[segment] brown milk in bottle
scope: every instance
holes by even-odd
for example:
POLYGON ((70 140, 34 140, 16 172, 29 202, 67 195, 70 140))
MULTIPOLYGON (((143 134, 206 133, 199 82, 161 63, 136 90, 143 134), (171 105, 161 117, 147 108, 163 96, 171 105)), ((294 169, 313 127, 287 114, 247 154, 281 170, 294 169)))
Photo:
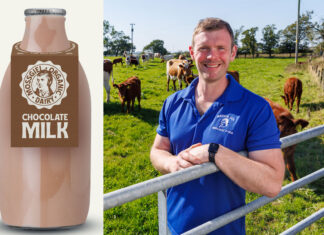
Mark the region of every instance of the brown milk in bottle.
MULTIPOLYGON (((78 225, 84 223, 88 214, 90 193, 90 138, 91 134, 90 121, 90 93, 85 74, 80 64, 76 67, 78 71, 78 103, 74 103, 78 108, 78 146, 68 147, 11 147, 11 81, 13 72, 11 63, 6 72, 0 89, 0 210, 3 222, 8 225, 26 228, 45 229, 78 225)), ((26 27, 23 39, 19 45, 20 49, 29 52, 36 52, 52 54, 67 50, 71 47, 72 42, 68 41, 65 31, 65 9, 26 9, 25 14, 26 27)), ((71 88, 70 86, 67 90, 68 95, 71 88)), ((63 103, 67 98, 62 98, 63 103)), ((45 135, 42 131, 41 136, 45 135)))

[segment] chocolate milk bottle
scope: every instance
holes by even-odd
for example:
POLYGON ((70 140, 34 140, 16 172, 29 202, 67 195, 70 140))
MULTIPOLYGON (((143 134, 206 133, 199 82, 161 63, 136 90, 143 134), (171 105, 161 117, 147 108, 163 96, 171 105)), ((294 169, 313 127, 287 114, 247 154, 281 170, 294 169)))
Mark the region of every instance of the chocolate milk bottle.
MULTIPOLYGON (((77 60, 76 66, 78 87, 78 102, 68 107, 76 106, 78 115, 77 134, 77 145, 70 147, 56 147, 51 144, 39 147, 12 147, 11 137, 12 121, 12 106, 23 104, 34 110, 35 114, 27 114, 22 115, 27 124, 38 120, 33 130, 29 125, 24 138, 29 137, 36 141, 36 146, 43 138, 49 138, 54 144, 53 138, 68 138, 65 127, 61 126, 61 133, 55 133, 48 129, 54 120, 63 120, 63 116, 54 116, 49 114, 43 115, 39 113, 58 109, 60 104, 50 108, 42 109, 27 102, 27 97, 11 97, 12 79, 22 80, 22 75, 17 78, 11 77, 14 72, 12 60, 3 79, 0 92, 0 209, 3 222, 8 225, 26 228, 41 229, 47 229, 78 225, 84 223, 88 214, 90 193, 90 138, 91 134, 90 121, 90 93, 85 74, 77 60), (39 135, 33 132, 39 128, 39 135), (45 125, 45 121, 51 124, 45 125)), ((22 42, 17 44, 17 50, 23 54, 29 52, 33 55, 46 54, 49 58, 69 50, 73 44, 67 38, 65 30, 65 9, 26 9, 25 14, 26 28, 22 42)), ((33 79, 35 88, 41 86, 39 81, 47 75, 39 74, 33 79)), ((73 88, 71 84, 67 89, 67 96, 61 100, 63 106, 66 102, 73 88)), ((35 92, 34 96, 42 103, 50 102, 51 98, 39 98, 35 92)), ((59 80, 56 80, 54 86, 52 81, 51 89, 55 92, 55 87, 59 87, 59 80)), ((43 97, 50 97, 55 96, 44 92, 43 97)), ((67 66, 61 66, 62 70, 68 70, 67 66)), ((70 78, 68 73, 66 78, 70 82, 70 78)), ((38 65, 40 69, 47 70, 38 65)))

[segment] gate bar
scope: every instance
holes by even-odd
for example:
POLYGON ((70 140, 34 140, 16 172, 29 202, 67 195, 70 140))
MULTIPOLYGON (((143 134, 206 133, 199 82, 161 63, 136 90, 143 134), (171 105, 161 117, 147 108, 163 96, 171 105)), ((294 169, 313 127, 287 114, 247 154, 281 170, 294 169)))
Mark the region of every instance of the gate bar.
POLYGON ((182 234, 187 235, 192 234, 190 235, 206 234, 211 232, 237 219, 242 217, 248 213, 253 211, 261 207, 266 204, 275 200, 293 191, 298 188, 310 183, 324 176, 324 168, 316 171, 298 180, 283 187, 279 194, 275 198, 271 198, 263 196, 241 207, 231 211, 225 214, 207 222, 188 231, 182 234))
POLYGON ((205 163, 200 165, 196 165, 186 169, 172 173, 161 176, 145 181, 111 192, 104 195, 104 210, 118 206, 123 204, 137 199, 160 191, 165 190, 173 186, 181 184, 194 179, 199 178, 207 174, 215 172, 219 170, 214 163, 205 163))
POLYGON ((315 127, 298 133, 281 138, 280 140, 282 143, 281 147, 282 149, 287 147, 304 141, 321 135, 324 134, 324 125, 320 125, 320 126, 315 127))
POLYGON ((324 216, 324 208, 323 208, 318 211, 314 213, 310 216, 299 222, 292 227, 280 234, 281 235, 294 235, 301 231, 302 230, 309 226, 313 223, 320 219, 324 216))

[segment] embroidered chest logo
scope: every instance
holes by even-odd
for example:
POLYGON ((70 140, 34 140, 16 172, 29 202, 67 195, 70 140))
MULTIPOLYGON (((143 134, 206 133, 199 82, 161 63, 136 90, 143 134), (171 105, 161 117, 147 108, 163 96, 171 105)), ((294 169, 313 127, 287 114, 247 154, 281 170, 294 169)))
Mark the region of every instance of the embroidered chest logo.
POLYGON ((44 62, 38 61, 33 65, 29 65, 26 71, 22 75, 22 81, 20 82, 20 86, 22 90, 22 95, 27 101, 29 105, 34 105, 38 109, 46 108, 47 109, 51 109, 55 105, 60 105, 63 98, 67 96, 67 88, 69 87, 69 83, 67 81, 67 74, 63 72, 60 65, 56 65, 49 61, 44 62))
POLYGON ((229 122, 229 119, 227 118, 223 118, 221 121, 220 125, 219 126, 220 128, 224 128, 228 126, 229 122))
POLYGON ((212 127, 213 130, 221 131, 222 132, 233 135, 234 134, 233 130, 234 131, 235 124, 237 123, 238 117, 238 116, 231 114, 224 114, 220 115, 216 115, 215 120, 212 127))

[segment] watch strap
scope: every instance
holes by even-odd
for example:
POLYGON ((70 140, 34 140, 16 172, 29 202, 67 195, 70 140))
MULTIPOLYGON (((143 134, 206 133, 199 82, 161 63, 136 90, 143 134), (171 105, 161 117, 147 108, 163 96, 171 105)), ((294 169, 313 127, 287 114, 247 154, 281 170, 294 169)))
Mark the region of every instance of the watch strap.
POLYGON ((209 154, 209 162, 215 163, 215 156, 218 151, 219 147, 219 144, 214 143, 210 143, 208 150, 209 154))

